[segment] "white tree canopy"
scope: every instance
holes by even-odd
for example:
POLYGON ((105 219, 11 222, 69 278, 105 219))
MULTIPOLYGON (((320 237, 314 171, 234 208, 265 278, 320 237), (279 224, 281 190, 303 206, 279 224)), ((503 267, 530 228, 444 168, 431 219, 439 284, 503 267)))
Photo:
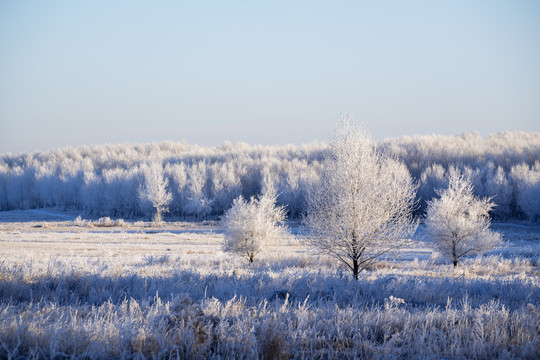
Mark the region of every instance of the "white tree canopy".
POLYGON ((456 169, 451 169, 448 188, 443 190, 436 190, 439 197, 428 202, 427 214, 425 222, 427 235, 432 239, 434 248, 446 256, 451 257, 455 268, 461 257, 470 254, 476 254, 487 251, 502 244, 500 234, 489 229, 490 223, 489 213, 495 204, 488 198, 480 199, 474 196, 471 182, 463 177, 456 169))
POLYGON ((341 122, 331 142, 329 151, 322 173, 320 182, 312 191, 308 199, 308 207, 305 222, 310 232, 303 242, 322 253, 333 256, 346 265, 357 279, 360 271, 368 266, 381 256, 407 245, 417 226, 417 222, 412 215, 415 205, 416 186, 405 166, 394 158, 379 151, 365 129, 345 118, 341 122))

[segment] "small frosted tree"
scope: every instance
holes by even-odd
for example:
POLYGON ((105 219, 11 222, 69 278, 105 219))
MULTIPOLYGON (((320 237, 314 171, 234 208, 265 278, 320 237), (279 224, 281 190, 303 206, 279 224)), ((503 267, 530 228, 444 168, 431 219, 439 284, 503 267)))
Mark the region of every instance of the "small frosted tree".
POLYGON ((153 164, 149 166, 145 166, 142 168, 144 179, 144 183, 139 189, 139 200, 144 207, 150 204, 155 209, 154 218, 154 224, 162 224, 162 214, 169 211, 168 205, 169 205, 172 199, 171 193, 167 191, 168 179, 163 177, 163 168, 158 164, 153 164))
POLYGON ((425 222, 427 235, 432 239, 435 249, 445 256, 451 257, 455 268, 460 258, 466 255, 478 254, 492 249, 500 245, 502 241, 500 234, 489 229, 490 223, 489 213, 494 205, 489 198, 480 199, 474 196, 471 182, 463 177, 457 170, 453 169, 450 173, 448 189, 436 190, 439 198, 428 201, 427 213, 425 222))
POLYGON ((308 196, 307 213, 303 221, 310 233, 302 241, 320 253, 332 256, 344 264, 352 271, 354 278, 358 279, 359 272, 369 266, 381 256, 395 251, 411 243, 410 238, 417 228, 417 222, 412 215, 415 205, 416 186, 405 166, 393 157, 381 152, 370 138, 365 129, 351 122, 350 118, 343 118, 332 140, 322 170, 321 179, 308 196))
POLYGON ((252 197, 248 202, 241 196, 234 200, 232 206, 225 214, 223 218, 224 235, 223 250, 237 254, 247 259, 251 264, 256 256, 263 251, 270 244, 284 237, 286 233, 282 224, 285 219, 286 212, 284 207, 276 206, 276 194, 267 194, 257 199, 252 197))

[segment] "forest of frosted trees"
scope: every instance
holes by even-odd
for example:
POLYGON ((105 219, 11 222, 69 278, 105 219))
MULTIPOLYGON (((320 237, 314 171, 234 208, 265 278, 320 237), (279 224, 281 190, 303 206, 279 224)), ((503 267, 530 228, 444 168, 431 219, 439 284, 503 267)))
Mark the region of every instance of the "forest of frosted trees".
MULTIPOLYGON (((328 148, 323 142, 305 145, 259 146, 225 143, 216 147, 205 147, 179 142, 109 145, 61 149, 27 154, 4 154, 0 156, 0 211, 40 208, 55 208, 78 211, 89 216, 107 216, 133 219, 153 216, 153 209, 140 198, 140 189, 145 186, 145 175, 149 166, 160 171, 168 193, 172 196, 165 219, 193 218, 202 219, 209 216, 222 215, 239 195, 249 198, 260 193, 263 186, 274 186, 278 194, 278 205, 285 205, 290 218, 303 215, 309 190, 318 181, 322 163, 328 148)), ((540 220, 540 133, 502 132, 484 138, 477 134, 466 133, 460 136, 442 136, 438 135, 406 137, 381 141, 378 145, 381 150, 403 161, 418 184, 418 214, 425 212, 426 202, 435 196, 435 189, 447 187, 451 167, 459 170, 471 181, 476 196, 492 198, 495 205, 491 215, 498 220, 540 220)))

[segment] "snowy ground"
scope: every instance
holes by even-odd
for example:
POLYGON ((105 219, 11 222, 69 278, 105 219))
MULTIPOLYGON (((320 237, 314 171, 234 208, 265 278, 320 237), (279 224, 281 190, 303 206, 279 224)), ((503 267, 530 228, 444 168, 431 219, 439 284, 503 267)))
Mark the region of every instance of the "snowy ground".
MULTIPOLYGON (((467 259, 455 270, 423 242, 402 252, 398 258, 385 258, 354 281, 346 270, 330 259, 313 256, 292 237, 272 247, 250 267, 245 260, 221 252, 222 232, 218 223, 173 222, 157 228, 142 222, 125 222, 118 226, 96 222, 74 221, 78 214, 44 210, 0 212, 0 358, 245 358, 538 358, 540 352, 540 227, 528 224, 495 224, 494 229, 503 233, 507 245, 484 257, 467 259)), ((292 225, 292 234, 302 234, 298 225, 292 225)), ((416 237, 423 239, 421 227, 416 237)))

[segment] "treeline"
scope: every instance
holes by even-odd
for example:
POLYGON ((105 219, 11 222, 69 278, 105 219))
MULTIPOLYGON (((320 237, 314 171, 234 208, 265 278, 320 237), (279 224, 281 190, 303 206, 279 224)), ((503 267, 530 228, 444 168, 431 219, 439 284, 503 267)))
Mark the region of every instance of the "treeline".
MULTIPOLYGON (((279 194, 278 203, 287 206, 290 217, 299 217, 304 211, 306 198, 313 184, 318 181, 321 164, 326 154, 327 144, 319 143, 297 146, 251 146, 244 143, 234 144, 226 143, 216 147, 205 147, 179 142, 165 142, 157 144, 132 145, 128 144, 71 148, 17 155, 7 154, 0 156, 0 211, 49 207, 78 210, 89 215, 134 218, 151 215, 152 210, 139 197, 139 190, 145 181, 145 170, 151 164, 160 164, 163 178, 167 180, 172 199, 167 216, 171 218, 190 217, 202 218, 212 215, 221 215, 240 194, 247 198, 259 194, 265 186, 273 186, 279 194)), ((540 220, 540 133, 502 132, 483 138, 476 134, 465 134, 461 136, 422 136, 380 141, 380 149, 393 154, 403 161, 418 183, 419 214, 425 209, 425 201, 435 196, 435 189, 447 187, 449 173, 455 169, 463 172, 472 180, 476 195, 491 197, 497 205, 492 214, 496 219, 540 220)))
POLYGON ((473 183, 475 195, 482 197, 491 197, 497 205, 491 214, 494 218, 500 220, 516 219, 536 221, 540 220, 540 133, 510 132, 501 132, 484 138, 476 133, 466 133, 460 136, 443 136, 437 135, 409 137, 381 142, 382 149, 394 154, 404 162, 413 176, 419 182, 418 197, 421 211, 425 210, 426 201, 436 196, 435 189, 447 187, 450 170, 454 168, 465 174, 473 183))

